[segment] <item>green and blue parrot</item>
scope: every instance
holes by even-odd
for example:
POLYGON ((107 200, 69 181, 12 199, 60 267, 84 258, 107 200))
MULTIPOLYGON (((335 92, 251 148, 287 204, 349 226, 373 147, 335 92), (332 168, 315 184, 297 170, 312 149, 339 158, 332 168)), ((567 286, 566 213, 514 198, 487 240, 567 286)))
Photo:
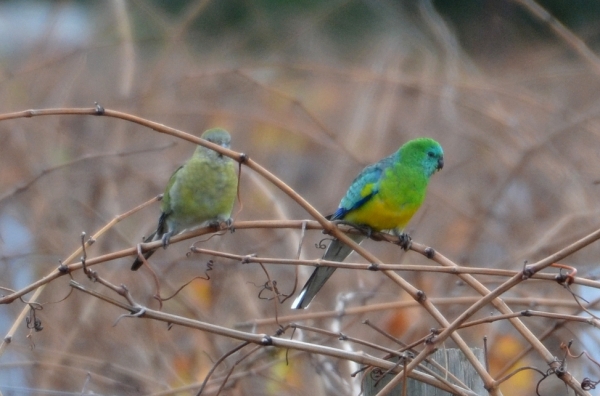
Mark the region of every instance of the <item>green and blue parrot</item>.
MULTIPOLYGON (((162 239, 165 249, 171 237, 184 231, 217 222, 223 222, 232 223, 230 218, 237 192, 238 180, 235 169, 235 163, 232 159, 205 147, 199 145, 190 159, 172 175, 164 192, 161 205, 161 213, 156 230, 142 241, 145 243, 162 239)), ((213 128, 202 133, 201 138, 228 149, 230 148, 231 138, 229 133, 223 129, 213 128)), ((135 271, 144 263, 138 256, 130 269, 135 271)), ((143 255, 147 260, 157 249, 147 251, 143 255)))
MULTIPOLYGON (((375 231, 392 230, 395 234, 403 237, 406 241, 410 240, 408 236, 400 233, 408 223, 425 199, 427 186, 431 176, 442 168, 444 163, 443 150, 439 143, 429 138, 418 138, 407 142, 393 154, 363 169, 354 180, 333 215, 329 216, 329 220, 339 220, 375 231)), ((315 269, 292 305, 292 309, 303 309, 307 307, 318 292, 334 272, 336 268, 323 266, 315 269)), ((342 262, 352 251, 350 247, 336 239, 334 239, 323 256, 323 260, 342 262)), ((347 234, 354 241, 360 244, 367 236, 362 234, 347 234)))

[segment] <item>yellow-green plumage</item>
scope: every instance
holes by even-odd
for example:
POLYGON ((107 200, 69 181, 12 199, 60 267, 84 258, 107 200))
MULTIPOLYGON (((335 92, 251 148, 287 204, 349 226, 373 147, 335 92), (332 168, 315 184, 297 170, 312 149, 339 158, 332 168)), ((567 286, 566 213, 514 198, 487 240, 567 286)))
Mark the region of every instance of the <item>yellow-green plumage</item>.
MULTIPOLYGON (((172 175, 165 190, 161 206, 161 214, 156 231, 144 239, 144 243, 162 239, 166 248, 169 238, 186 230, 195 228, 213 222, 229 222, 237 191, 237 178, 235 170, 235 161, 203 146, 198 146, 191 158, 172 175)), ((219 128, 205 130, 201 138, 229 149, 231 139, 228 132, 219 128)), ((132 270, 136 270, 142 265, 143 261, 137 258, 132 266, 132 270)), ((152 250, 144 253, 145 258, 149 257, 156 251, 152 250)))
MULTIPOLYGON (((354 180, 343 198, 336 212, 330 216, 331 220, 341 220, 377 231, 392 230, 397 233, 405 227, 424 201, 429 178, 443 166, 443 151, 438 142, 428 138, 419 138, 407 142, 395 153, 364 169, 354 180)), ((294 309, 306 308, 317 293, 336 269, 332 267, 318 267, 313 273, 292 305, 294 309)), ((342 262, 353 250, 335 238, 323 256, 324 260, 342 262)), ((349 234, 350 238, 359 243, 365 239, 365 235, 349 234)))

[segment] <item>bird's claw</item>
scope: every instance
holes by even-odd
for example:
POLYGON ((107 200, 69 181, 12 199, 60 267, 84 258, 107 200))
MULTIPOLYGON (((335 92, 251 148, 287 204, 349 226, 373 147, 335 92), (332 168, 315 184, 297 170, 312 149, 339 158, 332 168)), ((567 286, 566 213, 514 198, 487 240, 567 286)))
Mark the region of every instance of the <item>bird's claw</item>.
POLYGON ((162 240, 162 244, 164 249, 166 249, 170 243, 171 233, 172 232, 168 232, 164 234, 163 233, 162 240))
POLYGON ((361 232, 366 235, 369 239, 371 238, 373 233, 373 229, 370 227, 366 225, 360 224, 355 224, 347 221, 341 220, 332 220, 332 224, 333 223, 337 225, 346 225, 351 227, 361 232))
POLYGON ((408 234, 404 233, 395 233, 398 238, 398 242, 397 243, 403 250, 408 251, 410 248, 412 243, 412 239, 408 234))
POLYGON ((207 226, 214 229, 218 231, 223 230, 228 230, 232 232, 232 234, 235 230, 233 226, 233 219, 229 218, 221 222, 220 220, 213 220, 208 222, 207 226))
POLYGON ((366 234, 367 238, 371 239, 373 233, 373 229, 371 227, 364 225, 363 225, 356 227, 364 233, 366 234))
POLYGON ((219 220, 212 220, 208 222, 208 227, 215 229, 220 229, 220 224, 221 224, 219 220))
POLYGON ((225 222, 226 228, 227 229, 232 233, 235 232, 235 228, 233 226, 233 220, 232 218, 228 218, 225 222))

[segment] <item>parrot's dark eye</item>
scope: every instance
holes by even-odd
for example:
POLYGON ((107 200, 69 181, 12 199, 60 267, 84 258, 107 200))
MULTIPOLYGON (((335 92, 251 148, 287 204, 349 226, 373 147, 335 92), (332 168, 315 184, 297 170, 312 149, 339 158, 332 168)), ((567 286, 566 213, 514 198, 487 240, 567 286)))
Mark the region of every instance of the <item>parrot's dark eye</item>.
POLYGON ((435 155, 435 153, 430 151, 429 153, 428 151, 428 156, 430 157, 434 157, 435 155))

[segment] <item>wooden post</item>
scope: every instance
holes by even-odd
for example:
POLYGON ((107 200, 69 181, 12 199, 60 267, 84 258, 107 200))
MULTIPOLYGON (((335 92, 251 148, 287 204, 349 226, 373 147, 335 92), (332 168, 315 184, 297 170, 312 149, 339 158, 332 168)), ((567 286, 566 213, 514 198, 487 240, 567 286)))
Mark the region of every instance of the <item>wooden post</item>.
MULTIPOLYGON (((483 396, 488 394, 483 385, 483 381, 459 349, 440 349, 428 357, 433 360, 446 369, 460 380, 476 395, 483 396)), ((410 378, 407 382, 407 389, 406 396, 451 396, 452 394, 428 384, 410 378)), ((391 379, 395 377, 395 374, 389 374, 377 382, 371 375, 367 373, 364 383, 364 396, 375 396, 391 379)), ((437 368, 426 362, 425 366, 450 382, 453 383, 446 375, 437 368)), ((390 393, 390 396, 403 396, 402 389, 402 382, 390 393)), ((473 348, 472 351, 477 357, 479 361, 484 362, 483 350, 478 348, 473 348)))

